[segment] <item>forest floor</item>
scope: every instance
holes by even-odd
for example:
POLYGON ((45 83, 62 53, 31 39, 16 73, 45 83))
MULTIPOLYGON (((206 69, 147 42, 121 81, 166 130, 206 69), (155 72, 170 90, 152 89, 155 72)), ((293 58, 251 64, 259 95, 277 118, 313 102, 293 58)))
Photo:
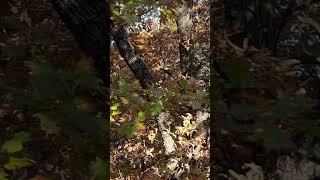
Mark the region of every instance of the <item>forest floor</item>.
MULTIPOLYGON (((119 111, 122 112, 115 117, 115 123, 111 130, 112 134, 111 138, 111 175, 112 179, 130 177, 134 179, 156 179, 171 178, 172 174, 177 170, 173 168, 175 161, 181 163, 180 168, 189 168, 183 165, 190 165, 192 170, 192 176, 204 179, 209 175, 209 148, 206 137, 192 137, 193 132, 200 128, 195 124, 197 114, 203 104, 208 104, 208 99, 207 94, 201 81, 181 74, 180 69, 178 46, 178 34, 169 30, 146 32, 131 35, 131 39, 132 43, 142 57, 154 76, 158 86, 169 93, 162 95, 167 102, 171 106, 170 113, 173 119, 171 126, 176 130, 171 132, 173 132, 177 141, 178 149, 172 157, 168 156, 164 153, 163 142, 155 116, 147 116, 145 119, 145 125, 131 135, 129 134, 130 130, 124 132, 118 130, 127 126, 133 128, 135 119, 135 113, 140 112, 148 112, 150 107, 138 107, 128 96, 115 93, 111 96, 111 103, 115 104, 119 104, 119 111), (184 101, 180 98, 194 95, 199 94, 199 101, 190 102, 184 101), (189 157, 192 153, 190 149, 191 145, 201 145, 197 153, 193 154, 195 159, 189 157), (183 91, 181 87, 181 82, 187 82, 186 86, 187 90, 183 91), (178 160, 170 157, 180 158, 178 160)), ((113 92, 120 92, 124 82, 132 89, 129 93, 133 95, 141 96, 142 91, 137 90, 135 83, 137 83, 129 69, 116 50, 114 49, 111 57, 113 65, 111 71, 112 82, 111 87, 113 92)), ((143 103, 138 101, 137 103, 143 103)))
MULTIPOLYGON (((111 161, 111 179, 171 179, 173 178, 208 179, 210 172, 210 147, 208 130, 209 124, 209 93, 203 80, 195 78, 187 74, 182 74, 179 53, 179 35, 174 22, 161 25, 159 29, 155 28, 148 32, 141 30, 135 33, 130 33, 130 40, 139 56, 141 56, 154 77, 158 89, 141 89, 130 70, 118 52, 115 46, 111 49, 111 104, 112 121, 111 132, 111 149, 110 153, 111 161), (166 123, 170 126, 169 130, 174 140, 176 150, 168 156, 165 152, 166 145, 157 121, 159 113, 164 111, 169 112, 170 117, 166 123), (161 96, 162 104, 157 101, 161 96)), ((209 55, 209 30, 207 26, 209 23, 209 6, 203 6, 201 17, 198 17, 195 23, 194 42, 195 54, 203 58, 203 64, 209 69, 208 55, 209 55)))

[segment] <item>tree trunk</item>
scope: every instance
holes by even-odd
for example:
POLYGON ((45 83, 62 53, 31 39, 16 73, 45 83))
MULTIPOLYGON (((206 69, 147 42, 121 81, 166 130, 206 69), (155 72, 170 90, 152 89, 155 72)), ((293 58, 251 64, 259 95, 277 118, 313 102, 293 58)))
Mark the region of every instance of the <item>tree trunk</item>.
POLYGON ((109 62, 107 57, 109 49, 109 44, 108 44, 110 36, 109 33, 108 18, 110 13, 108 7, 108 3, 103 0, 52 0, 54 7, 69 28, 82 49, 86 54, 94 59, 96 69, 100 77, 103 81, 105 86, 109 87, 109 62))
POLYGON ((192 5, 188 4, 189 3, 184 2, 175 7, 173 10, 174 17, 176 22, 177 28, 179 35, 179 45, 180 61, 180 65, 183 72, 186 72, 193 73, 193 68, 194 70, 193 64, 193 60, 194 56, 192 38, 192 30, 193 26, 191 12, 192 14, 192 5))
POLYGON ((130 42, 128 38, 128 33, 126 29, 122 25, 116 24, 112 24, 111 30, 113 38, 115 42, 121 56, 122 56, 126 63, 134 74, 136 78, 140 81, 141 85, 145 88, 151 85, 155 82, 154 81, 152 77, 142 59, 136 52, 134 48, 130 42))
MULTIPOLYGON (((205 84, 205 88, 208 89, 210 85, 210 67, 209 57, 205 57, 200 53, 199 49, 195 49, 193 41, 193 35, 194 25, 193 23, 194 13, 192 9, 194 5, 198 4, 199 6, 198 8, 205 5, 207 2, 207 0, 193 1, 183 1, 177 5, 173 5, 171 8, 176 22, 177 28, 179 35, 179 44, 180 66, 183 73, 187 73, 197 79, 203 80, 205 84)), ((209 44, 209 38, 208 41, 209 44)))

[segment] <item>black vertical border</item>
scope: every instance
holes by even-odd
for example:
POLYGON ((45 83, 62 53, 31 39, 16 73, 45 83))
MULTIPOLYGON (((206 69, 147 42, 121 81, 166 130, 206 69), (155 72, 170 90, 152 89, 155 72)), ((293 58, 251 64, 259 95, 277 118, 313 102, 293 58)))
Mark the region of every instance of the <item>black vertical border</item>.
POLYGON ((106 60, 107 64, 105 68, 106 68, 107 76, 107 84, 105 84, 106 88, 106 104, 105 109, 106 107, 106 114, 105 112, 106 118, 104 118, 106 122, 106 128, 105 149, 105 156, 107 167, 106 167, 108 178, 109 180, 110 178, 110 82, 111 84, 110 77, 111 73, 110 72, 110 51, 111 37, 110 39, 111 33, 111 13, 110 0, 104 0, 102 1, 106 1, 106 21, 107 25, 106 26, 107 30, 106 34, 107 34, 106 38, 107 38, 106 42, 108 43, 106 51, 106 60))
POLYGON ((210 0, 210 57, 210 96, 210 152, 210 179, 216 179, 217 175, 217 164, 220 162, 217 162, 217 149, 219 148, 216 140, 219 130, 216 126, 217 119, 215 119, 215 104, 217 101, 213 95, 222 88, 222 84, 219 78, 220 74, 220 68, 217 63, 218 55, 217 51, 216 42, 218 42, 217 32, 220 32, 223 27, 224 13, 224 0, 210 0))
POLYGON ((214 10, 215 0, 210 0, 210 52, 210 79, 210 91, 209 89, 210 95, 209 93, 210 101, 210 127, 210 175, 210 179, 214 179, 215 173, 216 172, 215 165, 216 164, 215 157, 216 154, 215 147, 214 132, 216 131, 214 127, 214 110, 213 106, 214 104, 214 100, 212 94, 214 90, 215 84, 214 75, 213 71, 214 71, 213 63, 214 55, 214 41, 215 43, 214 34, 214 29, 215 25, 214 16, 214 10))

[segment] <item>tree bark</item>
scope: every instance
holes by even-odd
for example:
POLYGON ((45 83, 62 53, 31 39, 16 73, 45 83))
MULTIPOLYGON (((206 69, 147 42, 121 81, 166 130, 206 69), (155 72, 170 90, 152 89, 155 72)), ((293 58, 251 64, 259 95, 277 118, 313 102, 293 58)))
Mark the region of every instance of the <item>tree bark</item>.
POLYGON ((175 7, 172 12, 173 12, 177 27, 177 28, 179 35, 179 44, 180 62, 180 66, 183 72, 186 72, 193 73, 193 60, 194 56, 192 38, 192 30, 193 26, 191 12, 192 14, 192 3, 191 5, 185 2, 184 2, 175 7))
POLYGON ((153 84, 155 82, 154 81, 151 75, 143 61, 141 57, 139 56, 130 42, 128 38, 128 33, 126 29, 122 25, 116 24, 112 24, 112 30, 111 28, 112 35, 120 54, 123 58, 126 63, 134 74, 135 76, 140 82, 143 88, 145 88, 153 84))

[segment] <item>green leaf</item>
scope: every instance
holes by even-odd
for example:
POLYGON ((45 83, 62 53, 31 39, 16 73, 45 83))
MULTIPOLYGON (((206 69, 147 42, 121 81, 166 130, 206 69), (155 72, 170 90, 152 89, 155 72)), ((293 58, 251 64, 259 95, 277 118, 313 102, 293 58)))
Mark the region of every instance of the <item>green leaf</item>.
POLYGON ((20 133, 16 133, 12 139, 6 142, 2 145, 2 150, 8 153, 14 153, 22 150, 23 148, 23 143, 24 143, 30 140, 30 134, 26 132, 18 132, 20 133))
POLYGON ((140 96, 138 94, 134 93, 130 96, 130 101, 132 101, 132 103, 136 104, 140 104, 142 100, 140 96))
POLYGON ((144 119, 145 117, 145 112, 140 111, 138 114, 138 118, 140 119, 144 119))
POLYGON ((160 114, 160 112, 161 112, 163 108, 162 105, 154 103, 151 103, 150 107, 150 111, 153 116, 160 114))
POLYGON ((177 31, 178 28, 176 23, 171 23, 169 26, 170 30, 173 32, 177 31))
POLYGON ((112 107, 111 105, 111 110, 114 111, 118 109, 119 105, 119 103, 115 103, 112 107))
POLYGON ((121 16, 121 18, 125 20, 128 24, 133 23, 139 20, 139 17, 135 15, 127 15, 125 16, 121 16))
POLYGON ((205 92, 200 92, 202 91, 198 92, 195 94, 195 96, 197 99, 201 99, 205 97, 206 96, 205 92))
POLYGON ((91 162, 91 164, 90 169, 93 174, 97 180, 105 180, 109 177, 108 176, 107 172, 108 166, 107 162, 103 160, 98 157, 95 158, 97 159, 93 162, 91 162))
POLYGON ((192 102, 192 109, 197 110, 201 109, 202 108, 200 103, 196 102, 192 102))
POLYGON ((114 123, 115 121, 115 120, 111 115, 110 117, 110 123, 114 123))
POLYGON ((145 128, 145 126, 143 122, 138 121, 134 123, 134 125, 135 129, 141 129, 145 128))
POLYGON ((32 164, 32 160, 27 158, 21 158, 9 157, 9 162, 3 166, 5 167, 5 168, 9 170, 14 170, 22 168, 31 166, 32 164))
POLYGON ((185 90, 183 91, 187 90, 188 86, 188 80, 182 79, 184 80, 180 80, 179 84, 182 90, 185 90))
POLYGON ((120 111, 112 111, 111 115, 114 116, 121 114, 120 113, 120 111))
POLYGON ((129 104, 129 100, 127 99, 128 98, 120 97, 123 104, 125 105, 129 104))
POLYGON ((56 122, 47 114, 43 114, 41 113, 36 115, 40 120, 41 131, 42 130, 43 130, 48 134, 55 134, 59 131, 59 127, 58 127, 56 122))
POLYGON ((136 127, 128 124, 124 124, 120 126, 119 129, 118 128, 120 134, 124 134, 125 135, 129 138, 132 138, 136 129, 134 128, 136 127))
POLYGON ((119 85, 119 90, 120 94, 125 95, 126 95, 130 92, 130 88, 128 84, 125 82, 120 82, 119 85))
POLYGON ((227 76, 230 80, 234 88, 241 88, 245 86, 249 78, 249 65, 247 61, 244 60, 246 59, 239 57, 235 57, 227 60, 225 66, 225 71, 227 76))
POLYGON ((117 10, 112 10, 112 15, 117 17, 120 16, 120 12, 117 10))
POLYGON ((137 4, 132 1, 130 1, 126 3, 124 9, 127 10, 135 8, 137 5, 137 4))
POLYGON ((163 7, 160 15, 160 19, 161 23, 165 23, 168 22, 169 19, 173 17, 171 12, 166 6, 164 9, 163 7))

